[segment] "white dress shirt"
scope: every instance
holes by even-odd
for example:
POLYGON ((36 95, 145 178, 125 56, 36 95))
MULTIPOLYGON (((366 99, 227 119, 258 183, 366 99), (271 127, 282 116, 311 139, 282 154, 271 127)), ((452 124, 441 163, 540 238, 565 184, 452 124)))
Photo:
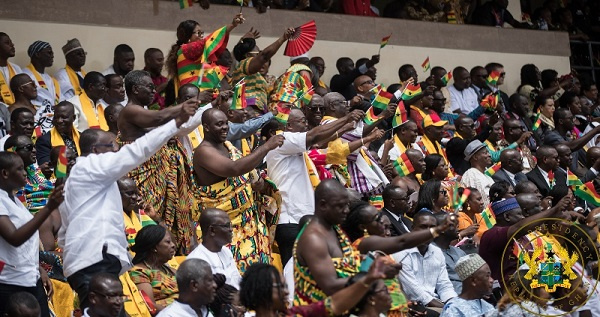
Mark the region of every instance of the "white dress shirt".
POLYGON ((115 70, 114 69, 114 64, 111 64, 110 66, 103 71, 102 70, 102 75, 107 76, 105 75, 116 74, 115 70))
MULTIPOLYGON (((75 91, 73 86, 67 73, 65 68, 60 68, 55 75, 55 77, 59 83, 61 91, 62 98, 60 99, 64 100, 67 100, 75 96, 75 91)), ((81 71, 79 71, 75 73, 82 78, 84 78, 84 76, 81 71)))
POLYGON ((203 244, 199 244, 187 257, 188 259, 192 258, 201 259, 209 263, 213 274, 221 273, 226 277, 226 283, 238 289, 242 278, 239 272, 231 250, 227 247, 223 246, 219 252, 213 252, 207 249, 203 244))
POLYGON ((132 143, 124 146, 117 152, 111 152, 78 157, 76 163, 72 169, 65 185, 65 199, 59 208, 62 224, 58 234, 58 243, 64 251, 64 273, 67 277, 78 271, 102 260, 102 247, 107 245, 107 253, 116 256, 120 260, 122 267, 122 273, 131 267, 126 238, 124 233, 123 208, 118 187, 116 181, 147 160, 154 154, 173 136, 178 132, 175 121, 172 120, 164 125, 149 132, 132 143))
POLYGON ((461 182, 465 187, 471 187, 477 189, 481 193, 484 204, 486 206, 490 203, 489 196, 489 190, 494 183, 494 180, 489 176, 483 173, 475 168, 470 168, 464 173, 462 177, 461 182))
POLYGON ((202 307, 201 312, 201 316, 199 316, 192 307, 187 304, 184 304, 176 300, 174 302, 166 307, 161 311, 157 315, 157 317, 212 317, 213 315, 205 308, 207 307, 202 307))
MULTIPOLYGON (((73 124, 76 129, 81 132, 89 128, 89 124, 82 107, 79 95, 71 97, 68 101, 74 105, 75 120, 73 124)), ((97 120, 100 121, 100 119, 98 111, 98 107, 103 107, 102 103, 99 102, 95 104, 94 111, 97 120)), ((88 98, 91 104, 94 105, 94 101, 88 98)))
POLYGON ((545 171, 538 166, 537 167, 541 174, 544 180, 545 180, 549 187, 551 187, 550 185, 550 181, 548 177, 548 172, 545 171))
POLYGON ((456 89, 454 85, 447 86, 450 96, 450 100, 451 104, 450 109, 453 113, 456 109, 465 114, 468 114, 477 108, 479 105, 477 93, 471 87, 460 90, 456 89))
POLYGON ((307 151, 306 144, 306 132, 302 133, 284 132, 283 135, 285 139, 282 146, 270 151, 265 158, 268 167, 267 172, 269 177, 277 186, 281 194, 282 198, 281 212, 279 220, 279 224, 284 224, 291 223, 298 224, 301 217, 305 215, 314 213, 314 191, 310 181, 307 168, 304 157, 304 152, 307 151))
MULTIPOLYGON (((13 246, 0 237, 0 261, 5 263, 0 275, 0 283, 20 286, 25 287, 35 287, 37 282, 40 277, 39 266, 39 233, 37 230, 32 236, 21 245, 17 247, 13 246)), ((0 216, 7 216, 17 229, 24 225, 34 217, 15 196, 12 200, 6 191, 0 189, 0 216)))
MULTIPOLYGON (((391 150, 388 153, 389 158, 391 162, 395 161, 396 160, 403 154, 395 143, 391 150)), ((408 149, 414 149, 420 151, 418 152, 422 152, 422 149, 416 143, 412 143, 408 149)), ((382 159, 383 152, 384 148, 385 145, 381 145, 377 153, 380 159, 382 159)))
POLYGON ((417 247, 408 249, 398 252, 393 255, 394 261, 402 263, 402 269, 399 274, 400 281, 408 299, 414 301, 419 301, 426 305, 435 298, 445 302, 457 295, 447 273, 445 258, 441 250, 437 246, 430 244, 424 256, 422 256, 417 247))

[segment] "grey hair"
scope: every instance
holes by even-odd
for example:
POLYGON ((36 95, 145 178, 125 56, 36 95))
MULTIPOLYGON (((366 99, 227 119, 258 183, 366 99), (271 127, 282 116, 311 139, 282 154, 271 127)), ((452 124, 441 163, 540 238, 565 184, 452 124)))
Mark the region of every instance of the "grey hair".
POLYGON ((150 77, 150 73, 146 71, 142 70, 135 70, 131 71, 125 76, 124 81, 125 89, 128 96, 132 91, 133 86, 142 84, 142 79, 147 76, 150 77))
POLYGON ((182 292, 188 291, 191 280, 201 281, 208 275, 212 275, 212 271, 210 265, 206 261, 199 259, 193 258, 186 260, 181 264, 176 272, 176 279, 179 291, 182 292))

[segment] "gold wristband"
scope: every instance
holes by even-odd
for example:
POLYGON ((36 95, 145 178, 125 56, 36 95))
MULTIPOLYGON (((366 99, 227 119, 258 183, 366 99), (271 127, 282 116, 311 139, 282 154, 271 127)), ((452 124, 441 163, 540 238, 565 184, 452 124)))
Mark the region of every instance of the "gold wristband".
POLYGON ((439 233, 438 233, 436 228, 430 228, 430 230, 429 228, 430 232, 434 239, 438 237, 439 235, 439 233))

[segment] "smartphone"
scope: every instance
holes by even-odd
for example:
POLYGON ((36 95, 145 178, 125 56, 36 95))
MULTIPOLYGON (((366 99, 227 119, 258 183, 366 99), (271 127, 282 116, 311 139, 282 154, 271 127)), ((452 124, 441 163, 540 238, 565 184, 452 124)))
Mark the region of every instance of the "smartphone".
POLYGON ((361 261, 360 272, 368 272, 370 267, 373 263, 375 260, 375 253, 373 252, 368 252, 365 258, 361 261))

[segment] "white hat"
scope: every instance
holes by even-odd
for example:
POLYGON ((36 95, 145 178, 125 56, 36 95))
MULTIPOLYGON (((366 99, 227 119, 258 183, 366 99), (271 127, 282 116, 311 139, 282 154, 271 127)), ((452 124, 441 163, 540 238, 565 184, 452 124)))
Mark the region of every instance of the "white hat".
POLYGON ((462 257, 457 261, 455 266, 455 270, 461 281, 465 280, 472 275, 486 263, 478 254, 474 253, 475 254, 470 254, 462 257))

